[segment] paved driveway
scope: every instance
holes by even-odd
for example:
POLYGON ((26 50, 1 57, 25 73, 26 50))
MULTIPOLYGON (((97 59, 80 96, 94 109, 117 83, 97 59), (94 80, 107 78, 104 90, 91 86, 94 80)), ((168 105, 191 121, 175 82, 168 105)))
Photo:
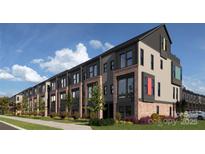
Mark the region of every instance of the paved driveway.
POLYGON ((1 122, 0 123, 0 130, 17 130, 17 129, 8 125, 1 122))
POLYGON ((30 123, 42 125, 48 126, 56 128, 59 128, 65 130, 91 130, 91 127, 89 126, 81 125, 73 124, 59 123, 61 122, 47 121, 43 120, 31 119, 18 117, 8 116, 0 115, 0 117, 8 118, 10 119, 17 120, 30 123))

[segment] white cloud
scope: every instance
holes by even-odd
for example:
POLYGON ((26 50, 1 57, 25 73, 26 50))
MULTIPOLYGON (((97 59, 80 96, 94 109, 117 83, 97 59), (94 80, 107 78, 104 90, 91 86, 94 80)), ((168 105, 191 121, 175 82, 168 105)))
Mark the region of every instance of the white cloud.
POLYGON ((26 66, 23 66, 16 64, 12 66, 11 70, 8 68, 0 69, 0 79, 4 80, 21 81, 25 81, 37 83, 42 81, 48 78, 44 76, 40 76, 36 71, 31 68, 26 66))
POLYGON ((18 53, 22 53, 24 51, 21 49, 17 49, 16 52, 18 53))
POLYGON ((192 76, 193 77, 189 76, 190 77, 184 76, 183 79, 183 84, 186 88, 195 92, 198 93, 205 95, 205 83, 201 80, 197 78, 192 76))
POLYGON ((10 74, 8 69, 0 69, 0 79, 5 80, 10 80, 16 78, 11 74, 10 74))
POLYGON ((31 62, 31 63, 36 64, 42 63, 44 60, 42 59, 33 59, 31 62))
POLYGON ((46 70, 47 71, 54 73, 58 73, 65 70, 69 69, 75 66, 88 60, 89 60, 89 57, 87 52, 87 48, 82 43, 78 43, 76 46, 76 50, 74 50, 67 48, 62 49, 55 52, 55 56, 53 57, 49 57, 46 59, 36 59, 32 60, 32 63, 38 63, 41 68, 46 70))
POLYGON ((12 73, 15 77, 18 81, 18 79, 20 80, 37 83, 42 81, 48 78, 44 76, 40 76, 36 71, 31 68, 26 66, 23 66, 16 64, 12 66, 12 73))
POLYGON ((114 47, 114 45, 110 44, 112 43, 106 42, 103 44, 101 41, 97 40, 90 40, 89 43, 92 48, 96 49, 107 50, 114 47))

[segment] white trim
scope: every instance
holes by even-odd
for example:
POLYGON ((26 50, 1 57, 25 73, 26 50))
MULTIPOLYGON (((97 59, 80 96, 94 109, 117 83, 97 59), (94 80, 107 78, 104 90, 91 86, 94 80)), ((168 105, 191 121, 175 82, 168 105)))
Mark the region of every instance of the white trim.
POLYGON ((0 122, 15 128, 19 130, 25 130, 25 129, 14 125, 1 120, 0 121, 0 122))

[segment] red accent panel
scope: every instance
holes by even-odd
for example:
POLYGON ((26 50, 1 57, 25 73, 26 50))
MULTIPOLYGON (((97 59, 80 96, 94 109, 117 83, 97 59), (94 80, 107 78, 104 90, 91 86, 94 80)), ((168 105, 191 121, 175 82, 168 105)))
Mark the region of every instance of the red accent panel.
POLYGON ((148 96, 151 96, 152 94, 152 78, 148 77, 148 96))

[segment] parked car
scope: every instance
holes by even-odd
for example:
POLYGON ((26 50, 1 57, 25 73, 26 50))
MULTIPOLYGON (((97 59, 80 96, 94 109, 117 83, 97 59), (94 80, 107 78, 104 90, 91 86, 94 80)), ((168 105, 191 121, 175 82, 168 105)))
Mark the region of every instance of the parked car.
POLYGON ((204 120, 205 118, 205 112, 201 111, 198 111, 198 115, 197 119, 200 120, 204 120))
POLYGON ((188 112, 188 116, 191 120, 192 119, 204 120, 205 118, 205 112, 201 111, 190 111, 188 112))

